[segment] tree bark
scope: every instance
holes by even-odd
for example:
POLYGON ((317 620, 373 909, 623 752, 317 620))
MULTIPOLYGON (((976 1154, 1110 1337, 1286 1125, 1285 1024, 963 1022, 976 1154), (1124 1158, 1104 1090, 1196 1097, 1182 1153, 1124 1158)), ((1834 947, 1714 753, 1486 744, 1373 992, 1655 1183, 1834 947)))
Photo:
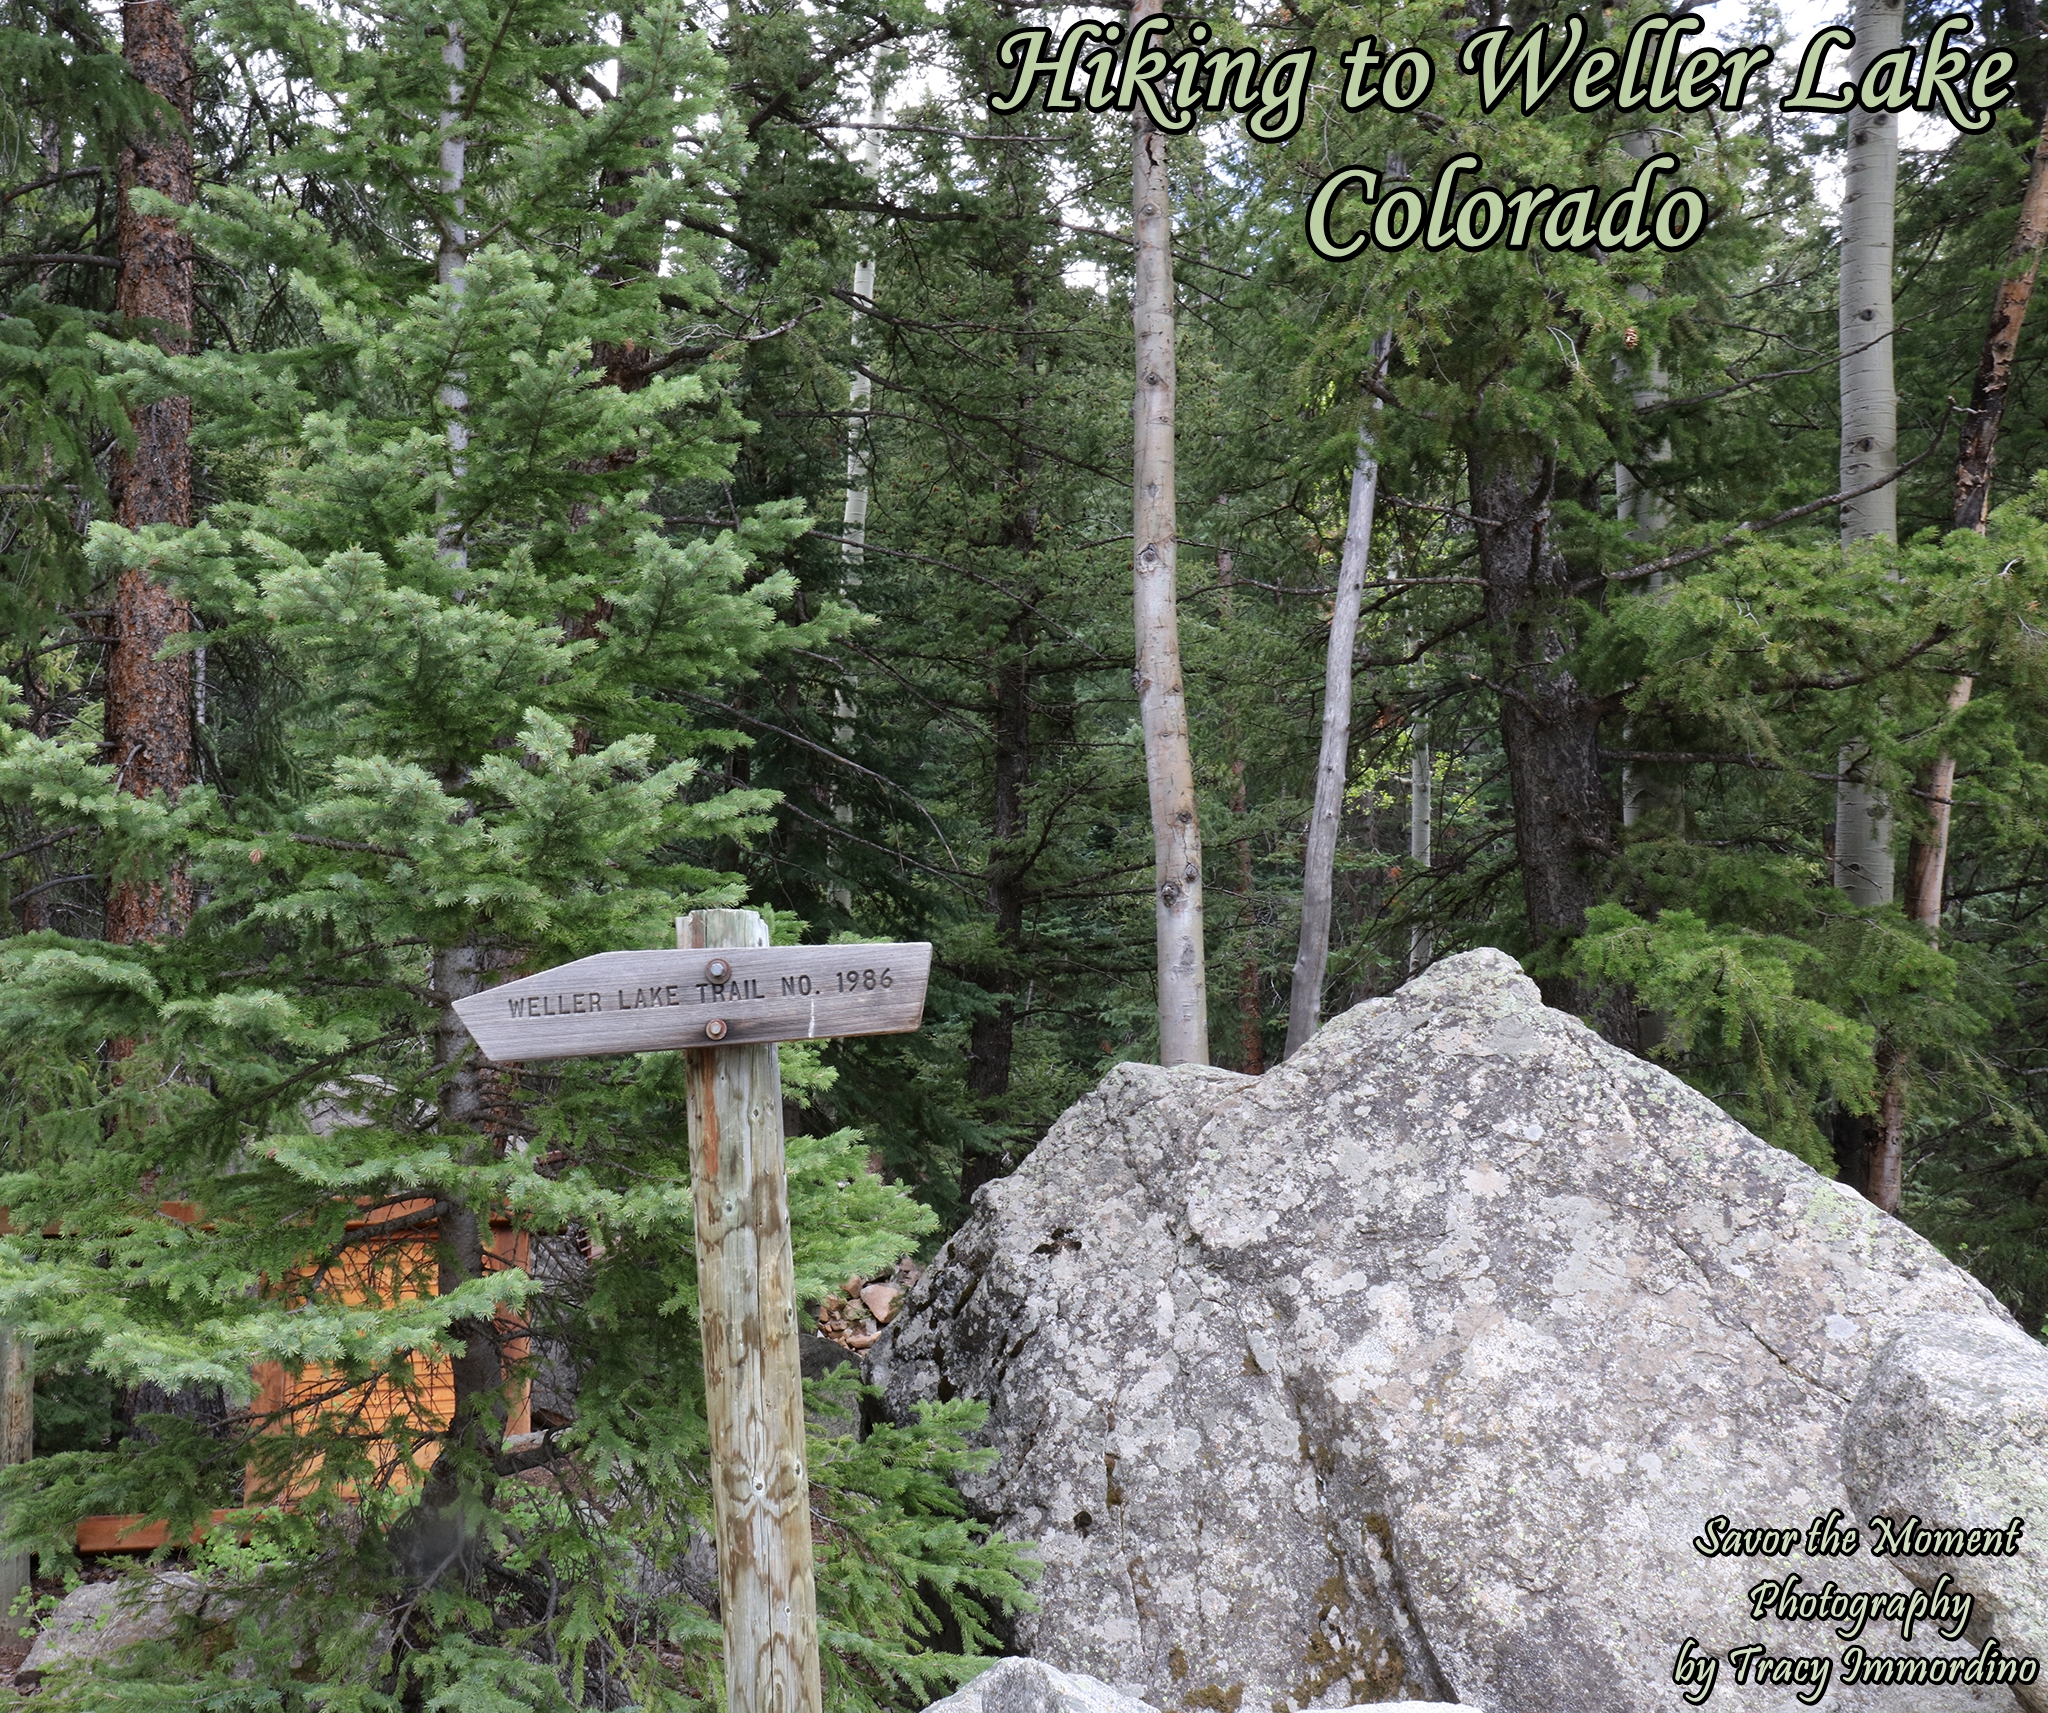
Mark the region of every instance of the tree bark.
MULTIPOLYGON (((192 116, 193 60, 183 20, 169 0, 129 0, 123 7, 123 57, 131 75, 169 108, 171 115, 125 143, 119 165, 117 316, 150 335, 167 354, 189 351, 193 316, 192 243, 173 217, 144 211, 133 200, 138 189, 189 206, 193 182, 192 116)), ((141 796, 159 793, 172 800, 194 777, 191 656, 159 659, 164 647, 191 630, 191 607, 140 566, 119 575, 113 601, 113 645, 108 654, 104 728, 122 788, 141 796)), ((111 475, 117 522, 127 528, 191 522, 190 399, 175 397, 142 407, 131 415, 135 446, 117 453, 111 475)), ((159 941, 181 932, 191 913, 191 884, 181 868, 164 879, 117 883, 108 893, 105 932, 110 941, 127 944, 159 941)))
POLYGON ((1955 481, 1954 526, 1983 532, 1986 522, 1997 440, 2020 338, 2044 247, 2048 242, 2048 121, 2043 122, 2004 275, 1995 289, 1986 337, 1961 435, 1955 481))
MULTIPOLYGON (((449 1363, 453 1400, 443 1442, 423 1490, 418 1522, 407 1537, 413 1574, 428 1582, 452 1566, 465 1569, 478 1518, 493 1486, 490 1461, 501 1451, 509 1411, 498 1327, 493 1316, 452 1321, 448 1332, 463 1348, 449 1363)), ((454 1004, 483 988, 485 959, 478 945, 464 944, 434 952, 431 963, 433 991, 442 1009, 435 1028, 435 1061, 443 1079, 439 1099, 439 1125, 458 1163, 480 1164, 490 1150, 484 1080, 471 1036, 454 1011, 454 1004)), ((447 1296, 483 1276, 489 1214, 450 1193, 450 1206, 438 1222, 436 1295, 447 1296)))
MULTIPOLYGON (((1841 426, 1840 484, 1847 491, 1891 474, 1897 467, 1892 283, 1899 126, 1894 114, 1850 113, 1842 208, 1838 325, 1841 426)), ((1836 788, 1835 883, 1859 907, 1886 903, 1893 897, 1892 814, 1886 794, 1859 777, 1868 748, 1851 742, 1838 754, 1838 771, 1848 777, 1836 788)), ((1848 73, 1855 81, 1876 56, 1897 48, 1901 40, 1902 0, 1857 0, 1848 73)), ((1870 539, 1896 540, 1896 485, 1888 484, 1841 505, 1840 536, 1845 549, 1870 539)))
POLYGON ((1632 1050, 1637 1043, 1634 1011, 1625 994, 1589 990, 1554 967, 1571 942, 1582 934, 1596 893, 1595 867, 1613 847, 1614 812, 1598 768, 1598 731, 1603 709, 1576 678, 1567 661, 1576 640, 1570 625, 1570 573, 1547 532, 1556 477, 1555 454, 1518 456, 1496 444, 1469 453, 1470 484, 1489 627, 1493 631, 1501 732, 1510 785, 1528 934, 1542 972, 1537 978, 1548 1005, 1594 1016, 1605 1035, 1632 1050))
MULTIPOLYGON (((1246 1075, 1261 1076, 1265 1069, 1262 1014, 1260 1000, 1254 897, 1255 875, 1250 839, 1241 837, 1235 842, 1240 894, 1239 927, 1241 936, 1238 999, 1241 1069, 1246 1075)), ((1247 810, 1244 758, 1239 754, 1232 761, 1233 786, 1232 813, 1241 818, 1247 810)))
MULTIPOLYGON (((1137 684, 1155 850, 1155 923, 1161 1063, 1205 1063, 1209 1061, 1201 846, 1177 625, 1177 523, 1174 457, 1175 395, 1175 321, 1167 142, 1138 103, 1133 113, 1134 315, 1136 374, 1134 409, 1134 606, 1137 684)), ((1162 9, 1158 0, 1134 0, 1131 25, 1162 9)))
MULTIPOLYGON (((1995 292, 1985 341, 1960 441, 1954 488, 1953 527, 1985 532, 1998 433, 2020 338, 2044 248, 2048 246, 2048 120, 2044 118, 2005 271, 1995 292)), ((1933 936, 1939 931, 1951 819, 1955 761, 1945 753, 1915 782, 1930 810, 1926 838, 1914 840, 1909 853, 1907 912, 1933 936)), ((1970 701, 1973 678, 1958 677, 1947 705, 1957 713, 1970 701)))
MULTIPOLYGON (((33 1459, 34 1432, 33 1391, 34 1369, 33 1340, 18 1327, 0 1326, 0 1466, 17 1466, 33 1459)), ((24 1551, 0 1556, 0 1618, 10 1613, 16 1598, 29 1583, 30 1555, 24 1551)))
MULTIPOLYGON (((1840 479, 1844 490, 1893 474, 1897 467, 1892 285, 1899 128, 1894 115, 1853 111, 1849 116, 1841 222, 1841 271, 1838 293, 1841 429, 1840 479)), ((1834 843, 1834 883, 1859 908, 1886 904, 1894 897, 1893 818, 1887 794, 1861 777, 1869 752, 1867 742, 1851 741, 1839 749, 1834 843)), ((1875 1120, 1858 1118, 1841 1127, 1861 1130, 1849 1152, 1856 1189, 1881 1208, 1895 1213, 1900 1205, 1906 1063, 1882 1030, 1875 1053, 1880 1105, 1875 1120)), ((1875 58, 1900 46, 1903 0, 1856 0, 1848 72, 1857 81, 1875 58)), ((1842 504, 1839 535, 1845 551, 1866 540, 1896 540, 1896 485, 1890 484, 1842 504)))
MULTIPOLYGON (((1285 1056, 1291 1058, 1319 1028, 1322 987, 1329 953, 1334 859, 1342 814, 1347 773, 1354 659, 1363 585, 1369 562, 1378 472, 1371 431, 1378 401, 1373 399, 1360 426, 1327 649, 1320 751, 1306 847, 1300 931, 1292 976, 1285 1056)), ((1388 344, 1384 336, 1374 344, 1375 371, 1388 344)))
MULTIPOLYGON (((976 984, 997 997, 993 1010, 977 1015, 970 1024, 967 1075, 969 1090, 982 1110, 994 1110, 1010 1090, 1017 1019, 1017 962, 1023 951, 1028 869, 1025 796, 1030 776, 1030 654, 1033 638, 1029 614, 1020 609, 1006 632, 1004 653, 995 666, 990 725, 994 754, 990 847, 985 876, 985 902, 993 919, 997 962, 976 972, 976 984)), ((963 1164, 961 1194, 964 1203, 982 1183, 1011 1170, 1015 1162, 1006 1154, 971 1154, 963 1164)), ((1013 544, 1022 530, 1027 548, 1035 535, 1035 510, 1011 531, 1013 544)), ((1026 592, 1035 606, 1039 591, 1026 592)))
MULTIPOLYGON (((1413 721, 1410 742, 1409 844, 1411 883, 1427 873, 1433 863, 1433 753, 1429 720, 1424 716, 1413 721)), ((1410 929, 1408 971, 1411 977, 1422 972, 1434 959, 1434 935, 1426 922, 1416 922, 1410 929)))
MULTIPOLYGON (((508 1413, 499 1327, 489 1315, 450 1322, 450 1334, 463 1348, 450 1362, 452 1404, 441 1450, 427 1478, 413 1535, 412 1570, 425 1581, 453 1566, 466 1573, 479 1515, 495 1486, 491 1461, 501 1452, 508 1413)), ((453 1005, 485 986, 486 954, 474 940, 435 951, 432 958, 432 990, 442 1009, 435 1030, 435 1062, 440 1073, 439 1124, 458 1163, 481 1164, 490 1152, 485 1075, 453 1005)), ((437 282, 458 298, 464 292, 469 236, 466 226, 466 138, 462 123, 467 50, 460 21, 450 19, 441 57, 450 77, 440 117, 438 160, 446 206, 438 217, 437 282)), ((437 1232, 437 1295, 446 1296, 483 1277, 490 1214, 452 1193, 437 1232)), ((466 473, 468 396, 460 370, 441 389, 452 479, 458 484, 466 473)), ((459 525, 450 517, 439 530, 439 548, 457 566, 467 566, 467 550, 459 525)))

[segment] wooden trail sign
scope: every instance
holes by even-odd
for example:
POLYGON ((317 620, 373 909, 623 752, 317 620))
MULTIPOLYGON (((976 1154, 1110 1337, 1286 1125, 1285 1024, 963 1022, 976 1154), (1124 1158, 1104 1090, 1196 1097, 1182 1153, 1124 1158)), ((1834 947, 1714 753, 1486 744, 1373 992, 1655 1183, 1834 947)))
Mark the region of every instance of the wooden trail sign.
POLYGON ((513 1061, 670 1049, 686 1049, 689 1147, 729 1713, 822 1713, 806 1449, 777 1041, 909 1031, 919 1026, 933 948, 927 943, 772 949, 758 913, 712 909, 677 919, 678 951, 602 953, 458 1001, 455 1010, 488 1057, 513 1061))
POLYGON ((773 948, 765 944, 596 954, 456 1001, 455 1011, 488 1057, 505 1062, 914 1031, 919 1026, 933 952, 929 943, 773 948))

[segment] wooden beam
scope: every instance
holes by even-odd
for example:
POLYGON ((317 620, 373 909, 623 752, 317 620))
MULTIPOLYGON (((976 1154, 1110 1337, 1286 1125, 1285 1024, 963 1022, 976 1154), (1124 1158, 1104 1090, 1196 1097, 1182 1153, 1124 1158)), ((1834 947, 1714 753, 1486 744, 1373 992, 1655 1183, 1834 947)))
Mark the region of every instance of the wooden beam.
MULTIPOLYGON (((700 1309, 729 1713, 822 1713, 805 1434, 777 1046, 765 1044, 693 1048, 687 1052, 688 1120, 700 1309)), ((678 945, 689 951, 765 949, 769 935, 759 914, 741 910, 708 910, 678 919, 678 945)), ((850 963, 870 948, 822 948, 850 963)))

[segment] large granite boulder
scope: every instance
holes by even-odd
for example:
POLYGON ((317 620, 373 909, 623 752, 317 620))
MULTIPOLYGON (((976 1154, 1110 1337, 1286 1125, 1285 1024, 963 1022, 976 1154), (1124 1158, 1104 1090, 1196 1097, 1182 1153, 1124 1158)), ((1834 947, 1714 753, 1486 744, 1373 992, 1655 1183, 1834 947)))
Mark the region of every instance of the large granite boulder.
POLYGON ((2007 1655, 2048 1654, 2041 1586, 2048 1511, 2036 1511, 2021 1556, 1904 1563, 1873 1556, 1868 1507, 1901 1504, 1944 1526, 2005 1527, 2037 1491, 2047 1360, 1979 1284, 1894 1220, 1744 1130, 1682 1084, 1545 1007, 1511 958, 1484 950, 1444 961, 1399 992, 1334 1020, 1295 1060, 1257 1080, 1209 1069, 1123 1065, 1065 1115, 1016 1176, 993 1184, 914 1291, 870 1365, 894 1412, 963 1393, 987 1400, 995 1466, 962 1484, 978 1512, 1041 1548, 1040 1609, 1019 1623, 1022 1651, 1165 1708, 1251 1713, 1400 1700, 1463 1701, 1492 1713, 1634 1713, 1705 1704, 1739 1713, 1810 1706, 1905 1713, 2017 1707, 2012 1688, 1950 1681, 1899 1687, 1844 1682, 1870 1660, 1977 1657, 1951 1595, 1973 1589, 2007 1655), (1758 1583, 1782 1592, 1883 1597, 1859 1637, 1826 1622, 1750 1612, 1758 1583), (1839 1558, 1806 1552, 1808 1522, 1833 1513, 1859 1549, 1839 1558), (1999 1379, 1972 1392, 1973 1351, 1996 1346, 1999 1379), (1790 1541, 1728 1539, 1720 1529, 1790 1528, 1790 1541), (2006 1449, 1966 1457, 1974 1422, 2006 1449), (1936 1618, 1885 1617, 1915 1593, 1936 1618))
MULTIPOLYGON (((953 1695, 931 1704, 924 1713, 1153 1713, 1148 1706, 1085 1674, 1067 1673, 1032 1658, 1007 1658, 972 1680, 953 1695)), ((1475 1709, 1454 1704, 1405 1702, 1405 1713, 1478 1713, 1475 1709)))

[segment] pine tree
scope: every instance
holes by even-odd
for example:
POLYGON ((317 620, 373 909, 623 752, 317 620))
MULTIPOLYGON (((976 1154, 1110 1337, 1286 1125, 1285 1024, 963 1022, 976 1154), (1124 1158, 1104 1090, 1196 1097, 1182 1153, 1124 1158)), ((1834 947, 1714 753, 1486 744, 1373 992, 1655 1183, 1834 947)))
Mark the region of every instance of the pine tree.
MULTIPOLYGON (((682 1568, 706 1515, 680 1071, 667 1054, 554 1069, 481 1065, 449 1025, 452 969, 479 983, 598 949, 664 943, 680 908, 737 900, 742 884, 703 855, 765 826, 773 795, 701 777, 700 752, 727 739, 699 713, 780 653, 827 644, 850 620, 840 607, 793 620, 785 557, 807 522, 795 503, 766 504, 711 535, 665 522, 662 497, 727 474, 744 426, 693 332, 717 309, 716 237, 684 235, 740 164, 717 60, 677 13, 650 9, 621 47, 570 6, 539 15, 381 13, 290 40, 298 103, 280 144, 185 222, 202 259, 292 310, 299 341, 125 354, 132 386, 193 400, 195 438, 250 479, 192 526, 95 524, 91 559, 104 580, 145 570, 197 613, 212 652, 253 664, 245 698, 216 718, 212 777, 170 798, 123 791, 89 714, 39 733, 11 689, 0 740, 0 795, 33 826, 85 825, 107 871, 146 882, 182 871, 197 899, 182 938, 105 945, 49 930, 0 943, 14 1236, 0 1260, 0 1304, 44 1340, 48 1367, 169 1391, 215 1387, 237 1406, 221 1425, 158 1416, 109 1449, 38 1458, 7 1478, 11 1536, 56 1551, 84 1513, 162 1516, 174 1541, 226 1506, 236 1517, 200 1554, 232 1614, 203 1646, 133 1662, 135 1705, 255 1679, 296 1706, 311 1675, 366 1705, 499 1693, 527 1705, 660 1704, 716 1677, 717 1629, 682 1568), (505 1449, 507 1414, 536 1379, 567 1403, 536 1446, 505 1449), (609 380, 631 351, 660 353, 630 389, 609 380), (459 211, 443 144, 465 130, 459 211), (268 193, 303 174, 304 206, 268 193)), ((939 1475, 961 1463, 971 1411, 949 1408, 920 1429, 820 1444, 821 1615, 836 1706, 927 1700, 963 1669, 935 1640, 985 1645, 990 1615, 1021 1596, 1016 1550, 967 1526, 939 1475)), ((932 1215, 868 1173, 852 1134, 791 1143, 800 1289, 810 1298, 913 1247, 932 1215)), ((798 1092, 830 1081, 800 1050, 785 1072, 798 1092)))

